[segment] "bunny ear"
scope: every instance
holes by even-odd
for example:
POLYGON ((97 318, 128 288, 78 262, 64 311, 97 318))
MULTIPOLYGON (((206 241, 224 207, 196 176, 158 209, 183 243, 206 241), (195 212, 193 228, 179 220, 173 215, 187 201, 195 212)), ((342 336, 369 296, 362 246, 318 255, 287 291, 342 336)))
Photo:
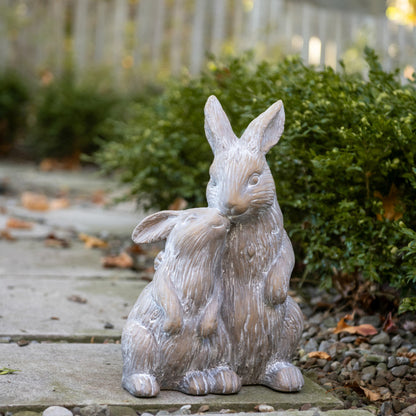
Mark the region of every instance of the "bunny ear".
POLYGON ((251 122, 240 139, 245 141, 249 149, 254 152, 259 151, 259 150, 265 154, 278 142, 284 130, 285 116, 283 104, 281 100, 279 100, 271 106, 264 112, 251 122))
POLYGON ((213 94, 207 100, 204 111, 205 115, 205 126, 204 124, 207 139, 213 151, 214 155, 216 154, 218 150, 224 150, 229 147, 230 144, 237 139, 233 131, 230 123, 218 99, 213 94))
POLYGON ((177 222, 177 218, 181 213, 181 211, 170 211, 161 211, 151 215, 142 220, 135 228, 132 234, 132 239, 136 244, 151 243, 166 239, 177 222))

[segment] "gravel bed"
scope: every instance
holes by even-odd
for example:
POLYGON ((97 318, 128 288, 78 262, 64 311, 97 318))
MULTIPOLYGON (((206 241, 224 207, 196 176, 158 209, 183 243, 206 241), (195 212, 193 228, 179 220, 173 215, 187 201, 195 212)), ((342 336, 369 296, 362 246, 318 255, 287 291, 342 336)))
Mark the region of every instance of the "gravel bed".
POLYGON ((300 301, 305 317, 305 327, 301 340, 295 362, 307 376, 343 401, 345 409, 363 407, 375 414, 382 416, 416 416, 416 314, 408 314, 393 320, 394 324, 387 328, 384 324, 386 317, 377 314, 367 315, 361 313, 347 323, 351 326, 372 325, 377 330, 377 334, 365 336, 346 332, 333 333, 338 323, 349 311, 338 311, 334 296, 316 289, 307 289, 310 302, 300 301), (320 310, 319 304, 327 305, 320 310), (327 307, 332 304, 332 308, 327 307))

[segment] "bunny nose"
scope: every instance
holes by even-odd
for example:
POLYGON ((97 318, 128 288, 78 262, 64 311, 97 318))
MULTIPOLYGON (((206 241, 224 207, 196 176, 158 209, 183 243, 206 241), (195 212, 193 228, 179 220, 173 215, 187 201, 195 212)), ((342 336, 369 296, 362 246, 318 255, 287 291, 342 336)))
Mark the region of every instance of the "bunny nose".
POLYGON ((227 203, 226 205, 228 212, 229 212, 234 216, 242 214, 246 211, 246 208, 234 203, 227 203))

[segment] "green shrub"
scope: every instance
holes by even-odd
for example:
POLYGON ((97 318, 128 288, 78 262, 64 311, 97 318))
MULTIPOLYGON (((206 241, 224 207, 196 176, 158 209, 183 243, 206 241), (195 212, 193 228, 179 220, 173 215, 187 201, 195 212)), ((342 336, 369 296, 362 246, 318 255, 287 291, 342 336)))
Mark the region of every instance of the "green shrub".
POLYGON ((0 155, 8 152, 11 148, 16 139, 19 132, 24 129, 27 105, 29 97, 29 88, 20 76, 15 72, 10 70, 0 74, 0 155))
POLYGON ((37 98, 33 105, 33 124, 28 142, 28 146, 36 157, 53 157, 57 158, 70 157, 83 153, 91 153, 97 149, 96 138, 101 135, 106 136, 106 125, 105 120, 112 115, 118 114, 120 100, 114 92, 101 90, 91 83, 77 83, 72 75, 65 75, 60 79, 52 82, 46 86, 40 87, 37 98))
POLYGON ((106 171, 120 171, 121 180, 129 184, 131 192, 147 207, 165 208, 177 197, 183 197, 193 205, 204 205, 209 166, 213 157, 203 132, 203 108, 208 95, 217 95, 230 119, 236 134, 240 135, 251 120, 278 99, 283 99, 286 113, 285 131, 280 142, 267 156, 276 181, 278 198, 285 218, 285 225, 291 236, 298 259, 297 272, 307 277, 318 277, 328 286, 335 281, 344 290, 351 281, 370 280, 412 291, 416 280, 414 275, 410 279, 399 250, 406 244, 395 220, 402 219, 410 228, 416 226, 416 190, 411 186, 416 150, 416 92, 414 84, 401 85, 396 73, 384 73, 373 51, 366 50, 366 59, 369 66, 368 79, 344 71, 336 72, 330 68, 320 70, 304 65, 299 58, 289 58, 277 64, 264 62, 254 66, 249 55, 222 62, 211 62, 207 71, 197 78, 171 82, 161 96, 134 108, 135 115, 129 122, 118 125, 118 140, 110 142, 96 155, 96 159, 106 171))

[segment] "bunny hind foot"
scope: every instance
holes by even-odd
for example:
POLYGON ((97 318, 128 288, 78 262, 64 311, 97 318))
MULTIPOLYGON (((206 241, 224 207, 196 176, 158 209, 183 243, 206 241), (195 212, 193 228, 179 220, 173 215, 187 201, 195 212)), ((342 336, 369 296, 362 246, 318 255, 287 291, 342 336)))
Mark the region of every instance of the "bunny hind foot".
POLYGON ((284 362, 276 362, 266 373, 261 383, 275 390, 285 392, 295 392, 300 391, 304 384, 304 380, 301 371, 297 367, 292 364, 284 362))
POLYGON ((135 373, 123 379, 123 387, 133 395, 137 397, 153 397, 157 396, 160 390, 160 386, 153 375, 142 373, 135 373))
POLYGON ((193 371, 186 374, 184 378, 181 381, 179 385, 178 390, 186 394, 193 395, 205 395, 209 393, 209 382, 207 374, 203 371, 193 371))
POLYGON ((242 384, 241 379, 235 372, 228 368, 224 367, 220 367, 209 370, 210 374, 211 384, 210 393, 219 394, 234 394, 240 391, 242 384))

